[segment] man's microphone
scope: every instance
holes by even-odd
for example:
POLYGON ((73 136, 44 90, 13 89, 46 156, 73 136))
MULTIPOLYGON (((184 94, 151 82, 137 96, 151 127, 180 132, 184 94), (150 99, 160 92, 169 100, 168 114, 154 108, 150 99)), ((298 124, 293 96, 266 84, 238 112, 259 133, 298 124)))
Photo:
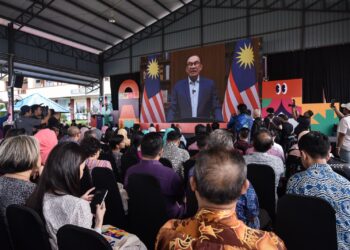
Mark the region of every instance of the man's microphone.
POLYGON ((196 92, 196 90, 194 89, 192 89, 192 94, 195 94, 196 92))

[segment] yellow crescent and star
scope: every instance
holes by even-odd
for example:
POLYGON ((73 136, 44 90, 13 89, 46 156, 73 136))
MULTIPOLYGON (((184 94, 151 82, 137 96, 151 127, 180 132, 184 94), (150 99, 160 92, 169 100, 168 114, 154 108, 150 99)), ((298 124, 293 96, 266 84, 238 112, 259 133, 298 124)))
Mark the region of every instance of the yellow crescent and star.
POLYGON ((253 65, 254 67, 254 54, 253 49, 251 44, 244 44, 244 46, 240 47, 240 51, 236 53, 238 54, 237 58, 238 60, 237 63, 238 63, 240 67, 244 67, 245 70, 248 66, 249 68, 250 69, 253 65))
POLYGON ((149 60, 148 62, 147 69, 147 74, 149 78, 153 79, 157 79, 159 76, 159 66, 158 62, 155 57, 154 59, 149 60))

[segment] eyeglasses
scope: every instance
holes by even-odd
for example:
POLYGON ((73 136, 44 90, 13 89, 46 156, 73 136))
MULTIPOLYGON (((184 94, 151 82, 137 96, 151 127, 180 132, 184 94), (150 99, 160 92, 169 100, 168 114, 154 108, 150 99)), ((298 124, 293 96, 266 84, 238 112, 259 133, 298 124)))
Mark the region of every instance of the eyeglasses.
POLYGON ((188 62, 187 65, 189 67, 193 66, 197 66, 200 65, 200 61, 197 61, 193 62, 188 62))

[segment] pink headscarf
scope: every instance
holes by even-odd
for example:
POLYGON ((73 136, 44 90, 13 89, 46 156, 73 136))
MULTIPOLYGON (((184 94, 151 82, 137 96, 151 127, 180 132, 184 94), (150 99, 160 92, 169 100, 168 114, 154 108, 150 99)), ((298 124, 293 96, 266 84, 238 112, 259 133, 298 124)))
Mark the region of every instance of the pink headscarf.
POLYGON ((55 132, 49 129, 43 129, 39 131, 33 136, 39 141, 40 148, 41 164, 44 165, 45 165, 47 159, 49 154, 53 148, 57 145, 58 141, 55 132))

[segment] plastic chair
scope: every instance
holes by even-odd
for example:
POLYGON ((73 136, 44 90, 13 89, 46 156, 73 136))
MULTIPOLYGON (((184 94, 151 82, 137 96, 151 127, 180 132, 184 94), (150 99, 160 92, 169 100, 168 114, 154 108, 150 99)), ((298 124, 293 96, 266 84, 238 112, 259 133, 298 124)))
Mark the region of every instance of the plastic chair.
POLYGON ((59 250, 75 250, 79 249, 90 250, 112 250, 112 248, 106 239, 100 234, 90 229, 80 227, 73 225, 65 225, 60 228, 57 233, 57 241, 59 250))
POLYGON ((257 195, 259 202, 259 207, 266 210, 272 220, 274 222, 276 211, 275 182, 275 175, 274 171, 271 167, 267 165, 255 164, 248 164, 247 169, 247 177, 253 186, 257 195))
POLYGON ((38 214, 32 209, 27 207, 14 204, 7 207, 6 211, 6 215, 8 223, 9 232, 12 240, 13 250, 51 250, 49 239, 44 223, 38 214))
POLYGON ((122 229, 127 230, 128 224, 126 215, 123 207, 122 200, 116 180, 112 170, 105 168, 95 167, 92 171, 92 178, 93 184, 96 189, 107 189, 108 193, 105 199, 106 208, 106 212, 104 218, 104 224, 112 225, 122 229))
POLYGON ((160 228, 167 220, 165 200, 164 196, 162 195, 159 183, 154 177, 142 174, 133 174, 129 176, 128 182, 129 210, 130 232, 135 234, 144 242, 148 249, 154 249, 156 237, 160 228))
POLYGON ((336 218, 334 209, 328 202, 320 198, 307 196, 295 195, 287 194, 278 201, 276 221, 276 233, 284 242, 288 250, 301 250, 318 249, 337 250, 337 245, 336 218))

